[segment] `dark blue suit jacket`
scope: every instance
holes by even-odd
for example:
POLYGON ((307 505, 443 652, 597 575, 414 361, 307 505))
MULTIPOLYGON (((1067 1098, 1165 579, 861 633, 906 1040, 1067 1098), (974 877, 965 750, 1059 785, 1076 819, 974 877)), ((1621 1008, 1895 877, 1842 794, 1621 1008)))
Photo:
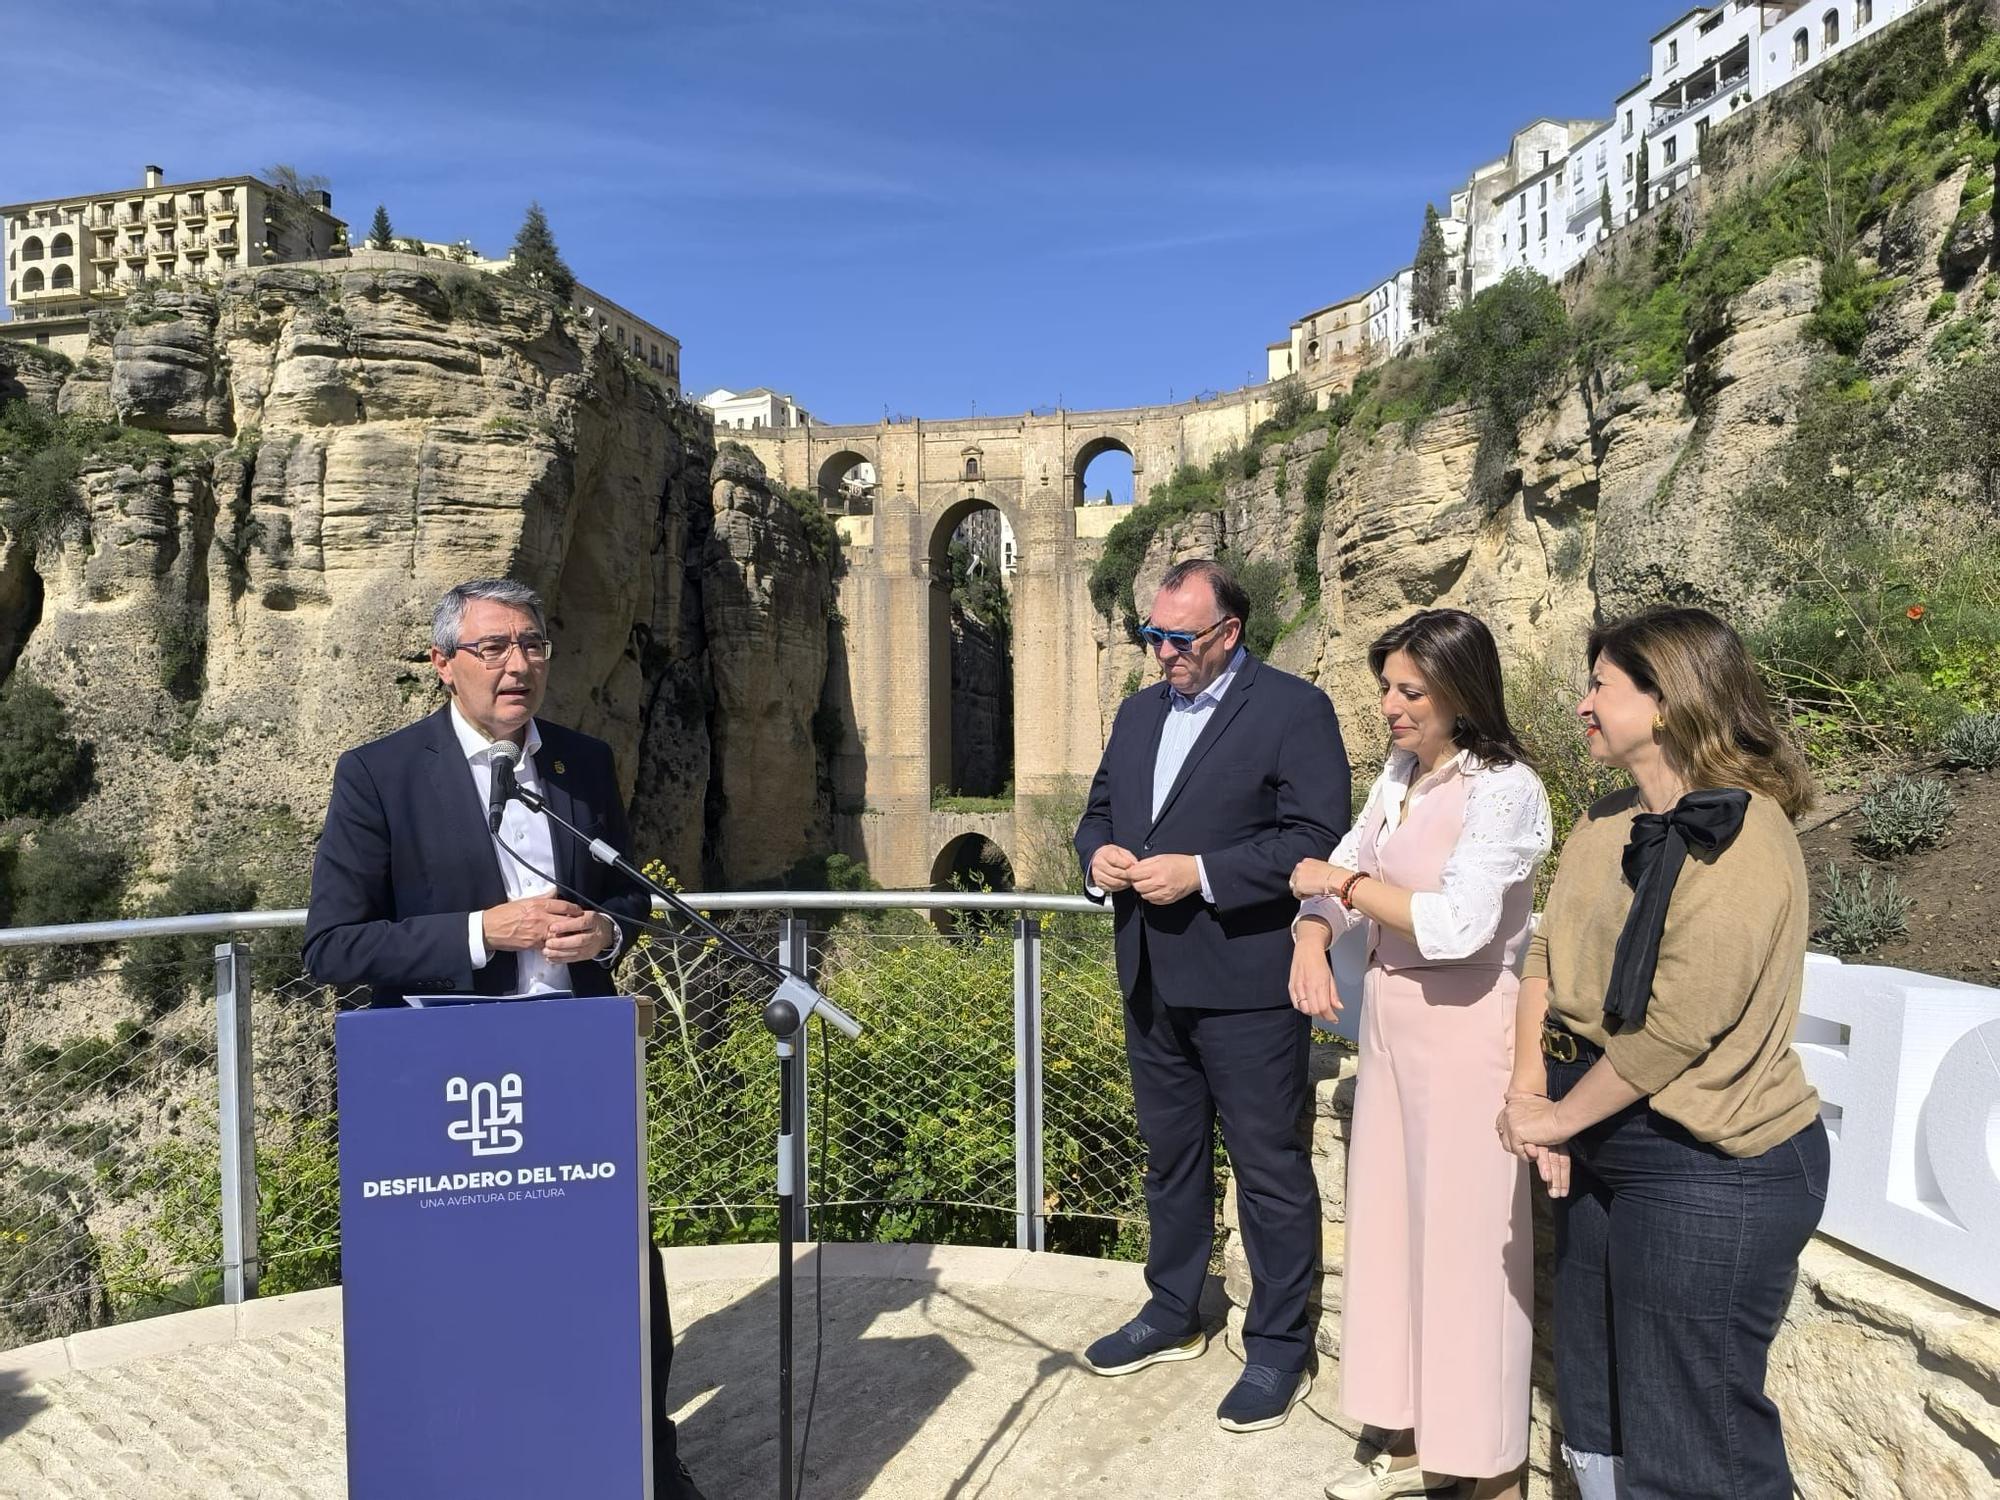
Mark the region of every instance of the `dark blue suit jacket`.
POLYGON ((1299 905, 1289 894, 1289 875, 1301 858, 1327 858, 1350 823, 1350 773, 1335 712, 1326 694, 1311 684, 1248 656, 1210 716, 1155 819, 1151 811, 1155 760, 1170 702, 1168 686, 1159 683, 1126 699, 1119 710, 1074 841, 1088 883, 1092 858, 1105 844, 1117 844, 1141 858, 1166 852, 1202 856, 1215 905, 1196 894, 1169 906, 1150 905, 1129 890, 1113 893, 1119 978, 1129 998, 1144 968, 1154 997, 1163 1004, 1196 1008, 1257 1009, 1287 1004, 1293 921, 1299 905))
MULTIPOLYGON (((374 1005, 400 1005, 406 993, 512 994, 518 987, 516 957, 496 951, 483 969, 472 969, 467 915, 507 901, 497 848, 447 707, 417 723, 343 754, 338 761, 323 832, 316 851, 304 949, 305 967, 320 982, 342 986, 369 984, 374 1005)), ((629 825, 618 792, 610 747, 601 741, 538 719, 542 743, 536 762, 552 809, 580 829, 629 854, 629 825)), ((650 914, 650 898, 592 859, 563 829, 551 825, 555 878, 569 900, 573 891, 614 914, 629 947, 636 930, 631 923, 650 914)), ((614 992, 610 968, 593 960, 569 966, 571 990, 578 995, 607 995, 614 992)))

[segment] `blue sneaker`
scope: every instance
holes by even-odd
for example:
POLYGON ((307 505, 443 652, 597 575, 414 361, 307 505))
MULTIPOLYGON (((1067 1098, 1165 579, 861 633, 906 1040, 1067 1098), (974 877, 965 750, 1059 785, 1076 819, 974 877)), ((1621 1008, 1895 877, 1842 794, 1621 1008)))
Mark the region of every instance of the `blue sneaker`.
POLYGON ((1085 1362, 1094 1373, 1103 1376, 1125 1375, 1161 1363, 1195 1359, 1205 1351, 1206 1335, 1200 1329, 1190 1336, 1163 1334, 1139 1318, 1134 1318, 1118 1330, 1095 1341, 1085 1353, 1085 1362))
POLYGON ((1218 1407, 1216 1420, 1224 1430, 1242 1433, 1274 1428, 1284 1423, 1294 1407, 1304 1400, 1312 1385, 1310 1370, 1286 1372, 1267 1365, 1247 1364, 1237 1381, 1218 1407))

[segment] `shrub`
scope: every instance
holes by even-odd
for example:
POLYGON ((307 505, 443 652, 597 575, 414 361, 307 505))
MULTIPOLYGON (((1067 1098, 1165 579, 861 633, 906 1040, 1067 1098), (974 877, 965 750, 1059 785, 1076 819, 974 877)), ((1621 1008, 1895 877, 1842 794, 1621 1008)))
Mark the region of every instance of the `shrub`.
POLYGON ((1951 727, 1942 738, 1940 748, 1942 763, 1948 767, 1992 770, 2000 767, 2000 713, 1968 714, 1951 727))
POLYGON ((453 319, 469 321, 492 321, 500 315, 500 303, 484 275, 470 270, 455 269, 445 274, 439 285, 453 319))
POLYGON ((1318 558, 1331 475, 1338 457, 1338 442, 1330 439, 1308 466, 1302 488, 1304 507, 1294 549, 1294 582, 1302 602, 1309 607, 1319 603, 1322 588, 1318 558))
POLYGON ((0 505, 0 522, 31 555, 89 535, 89 511, 77 482, 82 462, 74 447, 56 442, 16 462, 11 482, 11 492, 0 505))
POLYGON ((1193 515, 1221 511, 1226 500, 1223 475, 1184 465, 1165 484, 1155 487, 1146 505, 1133 505, 1107 535, 1088 582, 1094 608, 1109 621, 1122 622, 1129 638, 1136 643, 1139 621, 1132 599, 1132 588, 1154 538, 1159 532, 1193 515))
POLYGON ((63 704, 51 690, 19 673, 0 696, 0 820, 17 816, 51 817, 67 809, 88 788, 92 767, 92 747, 71 734, 63 704))
MULTIPOLYGON (((213 1139, 213 1118, 202 1109, 190 1116, 194 1128, 150 1146, 117 1187, 146 1192, 148 1213, 109 1249, 106 1258, 113 1305, 122 1318, 214 1303, 218 1298, 222 1257, 220 1183, 213 1139)), ((336 1124, 332 1116, 260 1116, 258 1165, 259 1293, 273 1295, 334 1285, 340 1280, 340 1230, 336 1124)))
POLYGON ((1930 358, 1941 364, 1952 364, 1968 353, 1978 350, 1985 341, 1985 327, 1976 317, 1962 317, 1949 322, 1934 336, 1929 347, 1930 358))
POLYGON ((1893 856, 1933 845, 1942 837, 1956 809, 1954 800, 1943 778, 1898 776, 1863 799, 1858 808, 1865 827, 1856 842, 1873 854, 1893 856))
POLYGON ((1571 674, 1555 666, 1546 656, 1530 655, 1510 661, 1505 676, 1506 709, 1510 720, 1530 754, 1550 798, 1554 846, 1538 877, 1537 902, 1546 894, 1561 847, 1582 814, 1599 799, 1628 784, 1625 773, 1596 761, 1590 754, 1575 708, 1583 692, 1571 674))
POLYGON ((1850 256, 1830 263, 1822 272, 1821 301, 1807 327, 1807 333, 1838 353, 1850 357, 1858 354, 1867 334, 1873 308, 1898 285, 1887 278, 1866 276, 1850 256))
POLYGON ((1250 560, 1226 548, 1219 560, 1233 572, 1250 600, 1250 617, 1245 632, 1245 644, 1254 655, 1266 657, 1288 625, 1282 604, 1287 571, 1282 564, 1268 559, 1250 560))
POLYGON ((1939 293, 1930 304, 1927 311, 1927 321, 1935 322, 1954 313, 1957 309, 1958 299, 1956 292, 1947 290, 1939 293))
POLYGON ((120 853, 78 833, 65 822, 48 825, 19 856, 15 878, 14 918, 17 925, 27 926, 107 920, 117 917, 125 883, 126 862, 120 853))
POLYGON ((59 1095, 73 1102, 94 1094, 122 1091, 166 1066, 203 1063, 213 1058, 213 1045, 205 1038, 159 1037, 138 1021, 119 1021, 110 1037, 85 1036, 59 1047, 43 1044, 25 1049, 19 1064, 22 1077, 31 1077, 36 1097, 59 1095))
POLYGON ((1459 397, 1472 402, 1489 436, 1512 440, 1522 420, 1546 398, 1552 386, 1569 368, 1574 347, 1568 315, 1559 290, 1535 273, 1518 269, 1450 315, 1436 351, 1436 377, 1430 400, 1432 410, 1459 397))
POLYGON ((0 1288, 8 1289, 8 1303, 0 1312, 0 1342, 10 1347, 57 1337, 100 1325, 108 1320, 97 1246, 88 1229, 76 1184, 55 1178, 44 1169, 22 1170, 18 1162, 6 1158, 0 1180, 0 1288))
MULTIPOLYGON (((130 943, 119 976, 124 989, 144 1006, 149 1018, 156 1018, 213 989, 216 937, 210 934, 141 939, 130 943)), ((184 867, 176 871, 164 889, 145 903, 141 914, 150 918, 245 911, 254 908, 259 890, 255 882, 239 871, 211 872, 204 868, 184 867)))
POLYGON ((1896 876, 1864 866, 1851 877, 1845 877, 1837 864, 1828 863, 1814 936, 1829 952, 1845 957, 1871 953, 1906 936, 1910 901, 1902 895, 1896 876))
POLYGON ((819 494, 812 489, 788 488, 779 492, 781 497, 799 522, 804 542, 814 561, 823 564, 837 561, 840 554, 840 539, 837 525, 819 494))
POLYGON ((1315 411, 1314 395, 1295 377, 1289 377, 1279 383, 1279 388, 1274 401, 1271 420, 1278 429, 1288 429, 1297 425, 1315 411))

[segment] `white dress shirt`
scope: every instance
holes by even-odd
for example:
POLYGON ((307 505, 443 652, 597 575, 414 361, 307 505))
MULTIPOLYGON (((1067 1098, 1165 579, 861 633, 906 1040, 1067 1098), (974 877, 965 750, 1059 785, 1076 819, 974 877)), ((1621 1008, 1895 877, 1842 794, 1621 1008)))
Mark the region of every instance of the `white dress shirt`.
MULTIPOLYGON (((554 876, 555 864, 552 826, 546 816, 532 811, 516 798, 507 802, 497 837, 518 859, 494 850, 509 901, 557 893, 552 885, 530 872, 526 865, 554 876)), ((454 700, 449 709, 456 738, 466 756, 481 809, 487 808, 491 791, 494 742, 463 716, 454 700)), ((517 991, 526 995, 570 990, 569 965, 549 962, 538 949, 517 951, 517 991)), ((543 788, 535 757, 542 743, 537 723, 530 719, 515 777, 518 784, 538 794, 543 788)), ((468 939, 472 968, 483 969, 493 958, 483 939, 482 912, 474 911, 468 917, 468 939)), ((616 957, 620 940, 614 938, 613 946, 601 961, 616 957)))
MULTIPOLYGON (((1488 766, 1464 750, 1439 763, 1428 776, 1417 778, 1415 754, 1393 749, 1362 810, 1328 861, 1338 868, 1356 870, 1371 812, 1379 808, 1383 817, 1374 843, 1378 849, 1420 799, 1452 774, 1467 778, 1462 831, 1441 871, 1438 891, 1411 893, 1411 921, 1418 952, 1438 963, 1467 958, 1493 941, 1509 888, 1533 877, 1535 867, 1551 848, 1552 818, 1546 791, 1535 771, 1522 763, 1488 766)), ((1299 916, 1319 916, 1337 933, 1367 918, 1330 896, 1304 900, 1299 916)))
MULTIPOLYGON (((1189 754, 1247 657, 1247 650, 1239 646, 1221 675, 1204 690, 1191 698, 1170 689, 1169 710, 1156 753, 1150 812, 1155 821, 1189 754)), ((1194 856, 1203 900, 1212 905, 1214 899, 1202 856, 1194 856)), ((1101 899, 1106 892, 1087 881, 1086 888, 1092 896, 1101 899)))

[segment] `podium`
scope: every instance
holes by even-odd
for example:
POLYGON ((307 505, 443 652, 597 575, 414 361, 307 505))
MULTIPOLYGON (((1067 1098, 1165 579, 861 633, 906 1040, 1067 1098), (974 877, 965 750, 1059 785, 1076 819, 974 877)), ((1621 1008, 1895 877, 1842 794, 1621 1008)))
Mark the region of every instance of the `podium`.
POLYGON ((646 1258, 652 1252, 646 1214, 643 1083, 633 1000, 568 998, 358 1011, 336 1019, 349 1500, 550 1500, 559 1497, 647 1500, 651 1492, 646 1258))

